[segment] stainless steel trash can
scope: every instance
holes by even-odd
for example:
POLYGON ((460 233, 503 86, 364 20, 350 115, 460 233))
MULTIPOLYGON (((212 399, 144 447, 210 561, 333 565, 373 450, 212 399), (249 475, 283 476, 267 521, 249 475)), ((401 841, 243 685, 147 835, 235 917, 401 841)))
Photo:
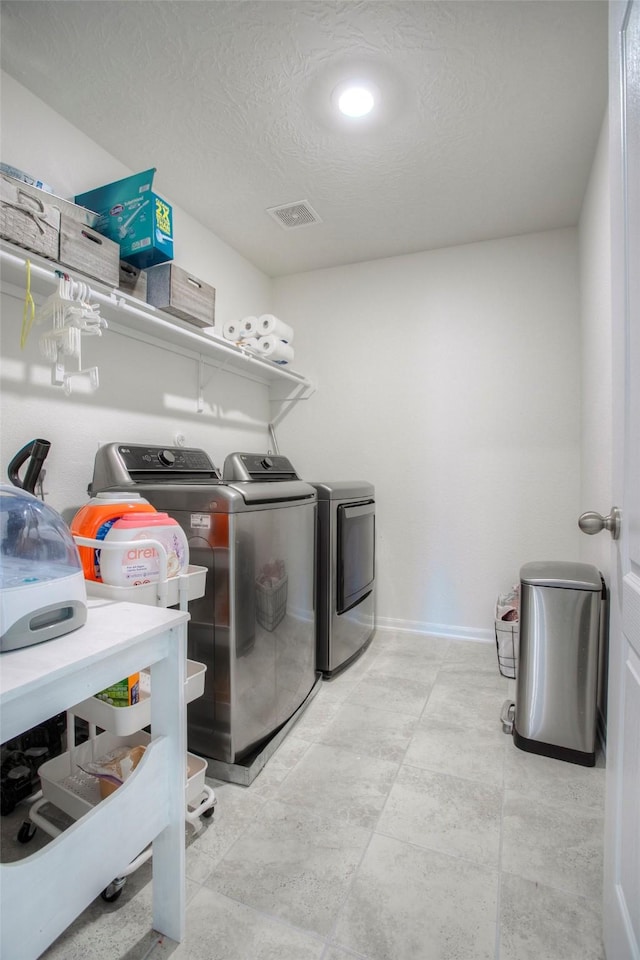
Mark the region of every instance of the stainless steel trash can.
POLYGON ((598 655, 604 584, 597 567, 580 563, 551 561, 528 563, 521 568, 520 644, 513 729, 513 741, 520 749, 588 766, 594 766, 597 710, 598 655))

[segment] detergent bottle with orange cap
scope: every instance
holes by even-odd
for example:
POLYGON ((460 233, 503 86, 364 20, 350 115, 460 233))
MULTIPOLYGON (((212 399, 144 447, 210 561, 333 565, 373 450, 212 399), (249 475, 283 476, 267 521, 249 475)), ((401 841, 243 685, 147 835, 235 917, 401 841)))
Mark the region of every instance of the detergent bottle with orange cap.
MULTIPOLYGON (((133 512, 149 514, 156 514, 156 509, 138 493, 120 492, 102 492, 97 494, 75 514, 70 526, 72 534, 96 540, 104 540, 112 526, 124 515, 133 512)), ((97 548, 78 546, 85 579, 101 582, 101 550, 97 548)))

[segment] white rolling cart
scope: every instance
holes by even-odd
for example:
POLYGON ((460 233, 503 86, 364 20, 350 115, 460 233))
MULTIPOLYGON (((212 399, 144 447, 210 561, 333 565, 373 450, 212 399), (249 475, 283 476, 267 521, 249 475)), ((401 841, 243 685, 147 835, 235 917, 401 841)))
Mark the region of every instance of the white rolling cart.
POLYGON ((186 749, 184 692, 187 612, 89 598, 87 623, 73 632, 42 643, 2 654, 0 674, 0 727, 9 740, 132 673, 151 665, 152 683, 157 695, 151 703, 152 740, 135 772, 123 786, 40 850, 16 862, 0 863, 0 956, 13 960, 35 960, 100 893, 122 867, 153 841, 153 928, 179 942, 185 935, 185 898, 184 787, 180 783, 186 749))
MULTIPOLYGON (((67 711, 68 751, 48 761, 39 768, 42 795, 35 800, 18 834, 19 842, 29 843, 38 826, 53 838, 64 832, 43 815, 41 808, 49 802, 76 821, 84 816, 102 800, 98 780, 83 768, 121 746, 149 745, 152 737, 143 730, 151 724, 151 674, 147 668, 140 671, 139 702, 128 707, 116 707, 92 695, 67 711), (75 742, 75 716, 89 723, 89 739, 78 746, 75 742)), ((180 610, 187 611, 189 600, 201 597, 205 592, 206 568, 192 565, 182 574, 172 578, 166 578, 166 552, 162 544, 152 539, 135 540, 136 547, 153 546, 160 556, 160 577, 158 581, 133 587, 112 586, 96 581, 86 581, 87 593, 91 597, 163 607, 179 605, 180 610)), ((207 762, 200 757, 186 753, 185 819, 196 832, 202 828, 201 818, 213 816, 216 799, 214 791, 205 782, 207 762)), ((150 845, 137 856, 103 889, 101 897, 108 902, 117 901, 129 876, 153 855, 150 845)), ((206 665, 186 659, 184 689, 186 705, 203 694, 206 665)), ((76 536, 77 545, 105 549, 122 549, 134 544, 127 541, 114 544, 76 536)))

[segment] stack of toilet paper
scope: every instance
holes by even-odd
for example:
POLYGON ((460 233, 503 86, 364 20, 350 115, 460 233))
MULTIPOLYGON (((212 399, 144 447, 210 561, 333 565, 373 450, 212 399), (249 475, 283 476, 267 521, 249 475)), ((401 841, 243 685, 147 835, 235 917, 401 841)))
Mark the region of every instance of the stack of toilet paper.
POLYGON ((232 321, 223 325, 223 337, 249 350, 254 354, 284 365, 292 362, 294 357, 294 351, 291 345, 293 338, 293 331, 291 327, 272 314, 265 314, 258 317, 252 316, 247 316, 239 322, 232 321))

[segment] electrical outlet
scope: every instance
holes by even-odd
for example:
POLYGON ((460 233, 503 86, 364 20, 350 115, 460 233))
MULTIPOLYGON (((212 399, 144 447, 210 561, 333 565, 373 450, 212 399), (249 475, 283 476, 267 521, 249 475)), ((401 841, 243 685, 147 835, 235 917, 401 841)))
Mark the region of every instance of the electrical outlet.
POLYGON ((186 439, 185 435, 181 433, 177 433, 174 438, 175 445, 180 447, 184 447, 186 443, 186 439))

